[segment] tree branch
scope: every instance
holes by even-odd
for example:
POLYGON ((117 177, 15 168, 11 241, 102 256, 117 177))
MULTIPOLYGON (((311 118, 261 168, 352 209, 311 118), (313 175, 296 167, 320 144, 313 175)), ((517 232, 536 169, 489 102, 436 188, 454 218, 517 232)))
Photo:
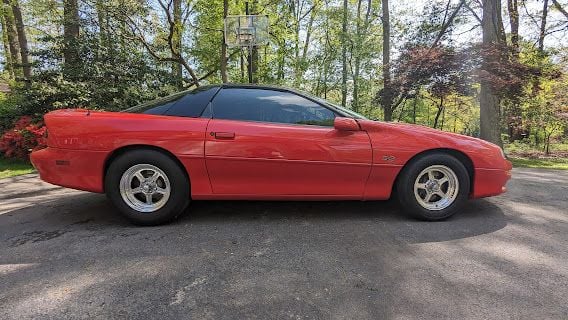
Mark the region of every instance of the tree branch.
POLYGON ((431 46, 431 47, 435 47, 441 39, 442 37, 450 26, 464 4, 466 0, 461 0, 456 8, 452 13, 450 16, 447 21, 445 21, 440 30, 435 40, 431 46))
POLYGON ((559 10, 567 19, 568 17, 568 13, 560 4, 557 0, 552 0, 554 4, 558 11, 559 10))

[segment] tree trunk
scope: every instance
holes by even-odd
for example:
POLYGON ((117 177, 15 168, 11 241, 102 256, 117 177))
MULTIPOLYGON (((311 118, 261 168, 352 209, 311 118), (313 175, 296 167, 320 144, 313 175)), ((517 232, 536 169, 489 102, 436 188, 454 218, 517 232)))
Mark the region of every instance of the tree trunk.
POLYGON ((353 110, 358 111, 360 102, 359 101, 359 80, 361 64, 361 60, 363 44, 365 35, 367 32, 371 10, 372 0, 367 0, 367 8, 364 21, 361 26, 361 8, 363 0, 358 1, 357 11, 356 42, 355 64, 355 68, 353 78, 353 110))
POLYGON ((343 13, 341 45, 342 43, 342 83, 341 85, 342 101, 341 103, 343 107, 346 107, 347 95, 347 41, 348 43, 347 34, 347 30, 348 8, 348 0, 343 0, 343 13))
POLYGON ((553 131, 552 131, 549 133, 548 134, 545 130, 546 141, 545 139, 545 153, 547 156, 550 155, 550 139, 553 131))
POLYGON ((101 59, 114 58, 114 50, 115 44, 111 38, 111 29, 109 23, 109 17, 108 8, 105 4, 105 0, 97 0, 96 3, 97 18, 98 22, 100 35, 99 36, 101 48, 100 52, 104 52, 105 47, 108 50, 105 55, 101 57, 101 59))
POLYGON ((3 11, 0 11, 0 19, 2 27, 2 36, 3 46, 5 57, 6 62, 5 65, 7 71, 10 79, 14 79, 14 74, 13 65, 10 48, 8 37, 8 33, 7 31, 5 15, 4 16, 3 11))
POLYGON ((240 50, 240 68, 241 78, 241 82, 245 82, 245 70, 244 57, 243 50, 240 50))
POLYGON ((392 121, 393 111, 391 108, 385 108, 384 111, 384 117, 385 121, 392 121))
POLYGON ((291 6, 292 4, 291 10, 294 17, 294 86, 299 87, 300 77, 299 71, 300 67, 300 56, 299 52, 300 50, 299 46, 300 36, 300 18, 301 12, 299 12, 300 8, 299 4, 299 0, 295 0, 291 2, 291 6))
POLYGON ((384 110, 384 121, 392 121, 392 110, 393 100, 391 84, 390 61, 390 22, 389 5, 388 0, 382 0, 382 10, 383 14, 382 16, 383 38, 383 53, 382 60, 383 64, 382 68, 383 74, 383 93, 381 97, 381 104, 384 110))
MULTIPOLYGON (((173 0, 173 15, 174 31, 172 35, 172 51, 171 53, 173 58, 181 57, 182 43, 183 27, 181 19, 182 10, 181 6, 182 0, 173 0)), ((177 62, 172 62, 172 72, 175 83, 178 88, 183 88, 183 80, 182 65, 177 62)))
POLYGON ((285 44, 281 44, 279 47, 278 52, 278 60, 277 75, 277 79, 279 84, 283 81, 284 77, 285 57, 285 44))
POLYGON ((440 102, 437 107, 437 112, 435 117, 434 122, 433 128, 436 129, 438 125, 439 119, 441 114, 444 109, 443 101, 443 97, 441 97, 440 100, 440 102))
MULTIPOLYGON (((520 51, 519 44, 519 23, 518 0, 507 0, 509 19, 511 30, 511 39, 512 57, 514 60, 518 60, 520 51)), ((507 122, 509 137, 509 143, 520 139, 520 128, 522 124, 520 105, 518 98, 514 97, 510 102, 510 107, 507 116, 507 122)))
MULTIPOLYGON (((225 42, 225 33, 223 32, 222 42, 221 47, 220 68, 220 69, 221 76, 223 84, 228 82, 227 73, 227 46, 225 42)), ((223 0, 223 16, 224 20, 227 16, 229 3, 228 5, 228 0, 223 0)))
POLYGON ((539 36, 538 41, 538 49, 540 53, 543 53, 544 49, 544 41, 546 33, 546 29, 548 10, 548 0, 544 0, 543 5, 543 11, 541 21, 539 36))
POLYGON ((507 0, 509 15, 509 19, 511 30, 511 45, 514 57, 518 59, 519 51, 519 21, 518 4, 518 0, 507 0))
POLYGON ((17 35, 13 14, 9 7, 10 1, 8 0, 4 0, 2 11, 3 16, 4 20, 6 26, 5 31, 8 42, 9 53, 10 57, 11 68, 14 74, 14 78, 18 78, 22 73, 18 66, 20 63, 20 49, 18 44, 17 35))
MULTIPOLYGON (((311 39, 313 26, 318 11, 317 9, 318 3, 316 0, 310 10, 310 17, 307 25, 305 29, 305 34, 306 34, 302 49, 302 54, 297 61, 296 78, 296 83, 299 84, 305 73, 306 69, 307 55, 311 39)), ((298 22, 297 36, 299 40, 299 20, 298 22)), ((299 54, 298 50, 295 54, 299 54)))
POLYGON ((28 81, 31 77, 31 65, 29 57, 29 53, 28 42, 23 22, 22 15, 18 0, 11 0, 11 6, 15 24, 19 44, 22 67, 24 78, 28 81))
MULTIPOLYGON (((500 100, 492 86, 487 79, 482 79, 480 85, 480 135, 482 139, 496 144, 502 146, 500 131, 500 100)), ((483 45, 488 46, 502 45, 504 36, 501 14, 501 6, 500 1, 492 0, 483 0, 483 15, 482 19, 483 45)))
POLYGON ((358 98, 359 94, 358 85, 358 79, 360 71, 360 58, 361 36, 362 38, 361 31, 361 12, 362 0, 358 0, 356 19, 356 35, 355 53, 354 51, 355 58, 355 62, 353 78, 353 97, 352 106, 353 110, 357 112, 359 103, 358 98))
POLYGON ((252 83, 257 83, 259 82, 258 77, 259 54, 257 46, 253 46, 251 52, 251 61, 252 83))
POLYGON ((77 47, 77 43, 79 35, 80 25, 77 0, 64 0, 64 47, 63 51, 64 57, 64 72, 67 77, 75 75, 75 70, 79 65, 80 61, 77 47))
POLYGON ((416 119, 417 103, 417 96, 415 96, 413 100, 414 100, 413 103, 413 124, 416 124, 416 119))

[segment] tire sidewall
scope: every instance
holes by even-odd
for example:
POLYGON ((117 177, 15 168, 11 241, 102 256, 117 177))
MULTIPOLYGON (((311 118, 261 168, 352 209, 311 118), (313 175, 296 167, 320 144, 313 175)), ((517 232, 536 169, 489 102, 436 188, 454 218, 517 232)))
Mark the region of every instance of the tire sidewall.
POLYGON ((432 221, 445 219, 455 214, 468 198, 470 189, 470 177, 464 165, 457 159, 451 155, 443 154, 431 154, 422 157, 410 163, 404 168, 397 185, 397 190, 400 202, 404 210, 409 214, 420 219, 432 221), (417 177, 423 170, 434 165, 443 165, 451 169, 457 176, 459 184, 458 194, 451 205, 441 210, 429 210, 421 206, 416 199, 414 192, 414 184, 417 177))
POLYGON ((108 169, 105 176, 105 191, 108 197, 124 216, 134 223, 140 225, 156 225, 168 222, 175 218, 184 211, 189 201, 190 193, 189 182, 184 172, 177 163, 168 156, 158 151, 152 150, 134 150, 123 154, 113 160, 108 169), (150 164, 159 168, 164 172, 170 182, 171 190, 170 196, 164 207, 152 212, 140 212, 132 208, 124 202, 120 192, 120 180, 125 171, 136 164, 150 164))

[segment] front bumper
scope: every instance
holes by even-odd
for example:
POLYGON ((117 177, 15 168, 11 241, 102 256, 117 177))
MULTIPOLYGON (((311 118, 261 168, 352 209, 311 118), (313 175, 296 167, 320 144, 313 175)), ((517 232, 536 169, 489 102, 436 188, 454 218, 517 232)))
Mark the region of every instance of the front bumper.
POLYGON ((100 193, 104 192, 103 182, 104 162, 109 152, 99 151, 71 150, 48 147, 31 153, 30 159, 33 165, 37 170, 42 180, 53 184, 70 188, 100 193))
POLYGON ((472 198, 479 198, 493 196, 501 194, 507 191, 506 184, 512 176, 511 172, 512 168, 511 162, 504 160, 505 162, 502 168, 498 169, 489 169, 477 168, 475 171, 472 198))

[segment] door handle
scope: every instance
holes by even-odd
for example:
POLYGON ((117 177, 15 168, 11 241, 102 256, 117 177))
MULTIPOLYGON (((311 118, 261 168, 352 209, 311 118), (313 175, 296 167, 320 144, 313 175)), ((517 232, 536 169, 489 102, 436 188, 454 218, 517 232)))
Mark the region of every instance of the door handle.
POLYGON ((234 139, 235 137, 235 133, 233 132, 214 132, 213 134, 216 139, 234 139))

